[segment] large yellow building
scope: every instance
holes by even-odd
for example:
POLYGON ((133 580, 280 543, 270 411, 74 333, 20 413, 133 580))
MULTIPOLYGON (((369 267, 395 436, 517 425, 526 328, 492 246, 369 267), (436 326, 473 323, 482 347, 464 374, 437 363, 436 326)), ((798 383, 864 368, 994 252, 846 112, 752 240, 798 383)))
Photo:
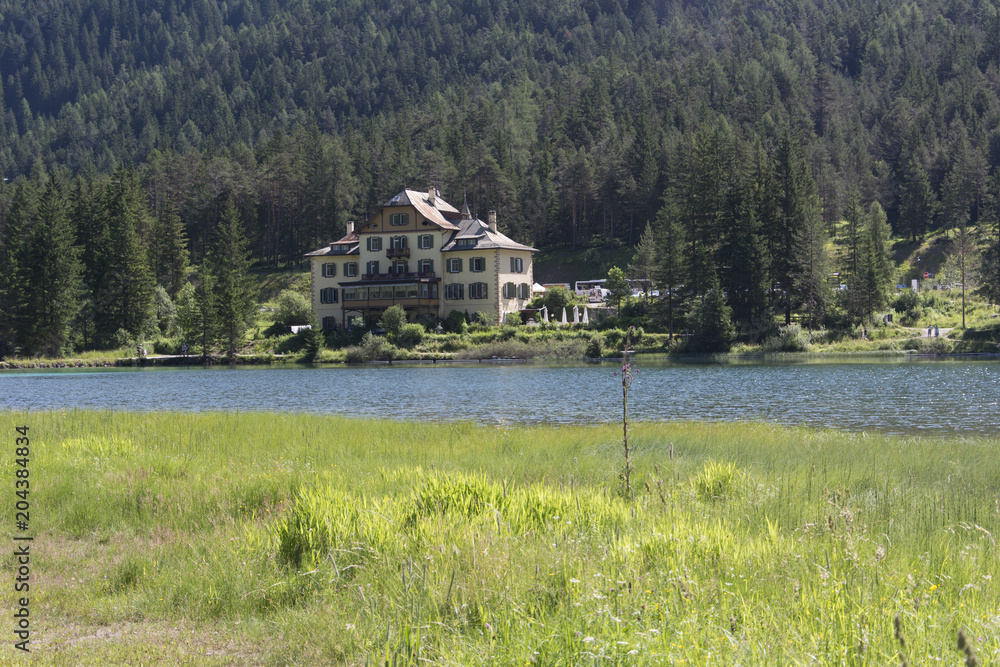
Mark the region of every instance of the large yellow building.
POLYGON ((422 316, 444 320, 454 309, 468 316, 481 311, 489 322, 504 323, 507 314, 523 309, 532 297, 532 254, 536 249, 517 243, 498 231, 495 211, 490 211, 487 223, 472 217, 466 204, 459 212, 432 187, 426 192, 404 190, 382 206, 368 221, 356 229, 349 222, 346 236, 306 255, 311 261, 312 300, 315 316, 325 330, 341 327, 357 316, 374 326, 385 309, 395 304, 403 307, 410 322, 422 316))

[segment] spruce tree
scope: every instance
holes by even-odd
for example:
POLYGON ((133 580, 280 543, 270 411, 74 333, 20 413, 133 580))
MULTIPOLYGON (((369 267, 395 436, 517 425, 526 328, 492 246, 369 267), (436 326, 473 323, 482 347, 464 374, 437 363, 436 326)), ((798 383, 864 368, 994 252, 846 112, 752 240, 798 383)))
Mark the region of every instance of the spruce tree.
POLYGON ((728 302, 732 310, 734 323, 753 338, 769 330, 771 321, 767 292, 768 261, 759 214, 759 201, 763 193, 758 191, 759 186, 752 174, 739 190, 733 202, 733 216, 720 251, 720 279, 722 287, 728 294, 728 302))
POLYGON ((124 330, 130 337, 138 338, 152 330, 155 320, 153 296, 155 281, 148 263, 148 256, 139 231, 149 227, 148 212, 144 195, 135 172, 130 169, 120 168, 114 174, 106 192, 108 216, 108 240, 104 247, 105 270, 102 282, 97 289, 105 294, 100 300, 101 306, 95 317, 98 335, 106 341, 110 340, 118 330, 124 330))
POLYGON ((684 300, 680 292, 685 291, 680 289, 686 279, 685 265, 683 261, 683 250, 685 246, 684 231, 675 201, 669 195, 665 195, 663 204, 657 215, 657 227, 660 231, 657 254, 658 260, 654 276, 662 291, 660 303, 664 306, 668 337, 672 340, 675 328, 675 322, 683 311, 684 300))
POLYGON ((219 337, 224 346, 226 354, 230 359, 234 358, 247 328, 252 322, 256 312, 255 289, 253 279, 249 272, 251 264, 250 256, 240 217, 231 199, 225 207, 218 225, 215 242, 209 253, 209 271, 214 281, 215 307, 219 337))
POLYGON ((22 337, 25 326, 26 304, 26 281, 24 261, 26 241, 36 217, 36 205, 35 184, 29 181, 22 181, 15 188, 0 239, 0 356, 5 357, 20 354, 23 343, 22 337))
POLYGON ((628 267, 628 274, 634 280, 641 281, 644 293, 648 294, 652 285, 652 280, 657 262, 657 241, 656 234, 651 223, 647 223, 632 260, 628 267))
POLYGON ((80 249, 75 245, 76 234, 68 215, 66 198, 61 183, 51 175, 43 188, 38 206, 38 216, 25 246, 24 263, 25 287, 26 349, 36 355, 61 356, 69 337, 71 323, 79 310, 79 296, 81 289, 81 267, 79 259, 80 249))
POLYGON ((891 230, 886 219, 886 215, 879 202, 874 202, 864 220, 858 244, 858 271, 849 279, 848 286, 851 312, 855 319, 860 320, 868 319, 878 310, 885 306, 893 270, 890 254, 891 230))
POLYGON ((172 205, 165 205, 156 220, 151 247, 151 263, 158 282, 164 286, 171 298, 175 298, 186 281, 189 268, 189 260, 188 241, 180 215, 172 205))

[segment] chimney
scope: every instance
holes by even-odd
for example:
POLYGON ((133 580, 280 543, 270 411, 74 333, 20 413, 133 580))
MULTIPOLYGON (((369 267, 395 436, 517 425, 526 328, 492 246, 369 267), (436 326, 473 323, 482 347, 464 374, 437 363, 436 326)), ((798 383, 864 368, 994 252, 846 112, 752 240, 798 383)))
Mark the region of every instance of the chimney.
POLYGON ((497 214, 495 210, 490 210, 488 213, 488 221, 489 227, 493 232, 497 232, 497 214))
POLYGON ((436 189, 432 184, 428 188, 428 202, 432 207, 436 207, 436 189))
POLYGON ((354 231, 355 222, 352 220, 353 221, 348 221, 346 224, 346 232, 348 235, 353 233, 354 231))

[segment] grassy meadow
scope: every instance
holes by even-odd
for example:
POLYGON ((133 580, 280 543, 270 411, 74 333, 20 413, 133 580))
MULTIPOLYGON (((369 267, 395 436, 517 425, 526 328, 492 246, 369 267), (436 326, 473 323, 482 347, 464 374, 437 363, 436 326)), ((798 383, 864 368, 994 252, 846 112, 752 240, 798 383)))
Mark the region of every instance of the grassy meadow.
MULTIPOLYGON (((32 664, 350 665, 767 664, 960 664, 969 657, 956 646, 962 630, 979 665, 1000 657, 1000 462, 992 440, 884 437, 753 424, 636 424, 631 430, 634 498, 620 496, 621 425, 548 428, 409 423, 281 414, 195 414, 78 411, 1 414, 10 547, 13 543, 15 425, 30 427, 32 664)), ((9 636, 0 648, 0 662, 23 661, 9 636)), ((13 580, 14 556, 4 548, 3 571, 13 580)), ((8 620, 13 602, 12 580, 3 599, 8 620)))

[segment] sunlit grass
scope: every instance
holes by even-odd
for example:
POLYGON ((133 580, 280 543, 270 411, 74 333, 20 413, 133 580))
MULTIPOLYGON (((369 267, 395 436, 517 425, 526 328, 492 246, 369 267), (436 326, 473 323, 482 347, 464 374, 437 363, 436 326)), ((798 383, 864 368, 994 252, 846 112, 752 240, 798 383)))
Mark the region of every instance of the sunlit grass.
MULTIPOLYGON (((616 494, 620 427, 490 427, 369 421, 307 415, 78 412, 3 414, 0 423, 13 444, 14 424, 28 424, 31 438, 33 573, 39 591, 32 604, 40 623, 34 660, 42 665, 138 661, 144 664, 346 664, 433 662, 448 664, 706 664, 899 664, 892 618, 901 616, 909 664, 960 663, 956 634, 964 626, 982 664, 998 654, 1000 467, 992 440, 895 438, 752 424, 638 424, 630 429, 636 500, 629 503, 616 494), (188 649, 158 640, 156 633, 188 623, 188 649)), ((14 566, 10 553, 0 559, 9 573, 14 566)), ((9 456, 3 463, 9 481, 14 464, 9 456)))

